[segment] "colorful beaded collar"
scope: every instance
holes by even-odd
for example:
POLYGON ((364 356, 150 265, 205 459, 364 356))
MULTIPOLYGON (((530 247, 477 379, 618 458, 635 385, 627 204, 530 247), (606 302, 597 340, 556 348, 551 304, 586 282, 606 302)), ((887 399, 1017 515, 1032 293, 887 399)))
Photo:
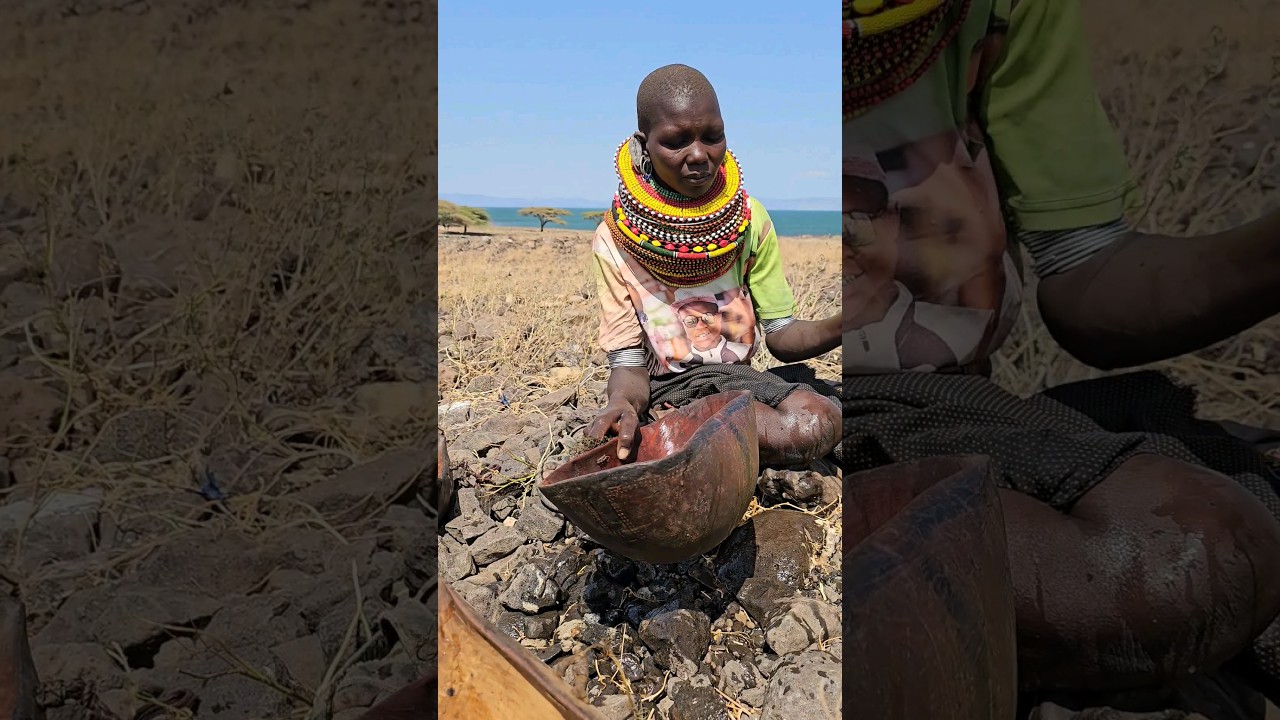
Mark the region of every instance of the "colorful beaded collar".
POLYGON ((675 287, 697 287, 723 275, 741 256, 743 239, 750 222, 749 198, 742 186, 742 177, 736 157, 729 150, 708 191, 698 198, 688 198, 668 190, 636 171, 629 138, 619 146, 615 159, 615 169, 621 182, 605 221, 617 244, 659 281, 675 287))
POLYGON ((872 107, 908 88, 927 72, 963 24, 972 0, 843 0, 843 112, 845 121, 860 116, 872 107))

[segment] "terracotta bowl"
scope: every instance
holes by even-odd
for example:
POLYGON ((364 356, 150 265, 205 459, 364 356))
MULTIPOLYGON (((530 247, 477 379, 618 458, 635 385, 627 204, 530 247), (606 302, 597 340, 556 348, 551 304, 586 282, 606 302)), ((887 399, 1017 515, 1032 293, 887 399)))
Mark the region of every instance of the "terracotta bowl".
POLYGON ((617 459, 617 438, 575 458, 543 478, 539 486, 545 497, 591 539, 619 555, 656 564, 676 563, 707 552, 726 539, 745 514, 755 490, 759 466, 758 436, 752 396, 744 390, 706 397, 674 411, 640 430, 640 445, 634 461, 623 463, 617 459))
POLYGON ((931 458, 855 474, 844 478, 843 514, 843 694, 855 703, 854 716, 890 720, 925 718, 964 718, 974 720, 1012 720, 1016 712, 1016 654, 1014 603, 1003 518, 988 461, 981 456, 931 458))

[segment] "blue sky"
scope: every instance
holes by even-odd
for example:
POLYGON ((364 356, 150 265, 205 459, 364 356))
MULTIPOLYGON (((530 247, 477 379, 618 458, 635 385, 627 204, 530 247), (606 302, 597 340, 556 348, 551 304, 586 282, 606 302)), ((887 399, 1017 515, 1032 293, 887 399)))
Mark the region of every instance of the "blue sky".
POLYGON ((837 10, 826 2, 678 2, 643 5, 591 2, 530 2, 445 0, 439 4, 440 195, 466 194, 520 198, 587 198, 606 203, 617 183, 611 165, 614 148, 635 129, 634 93, 644 76, 661 65, 683 62, 701 70, 717 89, 730 148, 739 156, 748 192, 782 210, 789 199, 824 198, 836 209, 840 134, 839 86, 840 48, 837 10))

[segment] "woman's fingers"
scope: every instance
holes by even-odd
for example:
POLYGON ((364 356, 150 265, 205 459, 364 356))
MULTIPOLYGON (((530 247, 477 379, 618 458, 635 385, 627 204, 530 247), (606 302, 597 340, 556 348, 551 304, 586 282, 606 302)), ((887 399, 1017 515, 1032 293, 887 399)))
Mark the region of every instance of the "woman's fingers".
POLYGON ((634 411, 629 409, 624 409, 617 421, 616 427, 618 435, 618 456, 619 460, 625 460, 631 455, 635 448, 635 442, 638 426, 638 417, 634 411))
POLYGON ((639 421, 636 412, 628 406, 620 407, 606 407, 587 428, 587 435, 597 440, 601 440, 611 432, 618 436, 618 459, 625 460, 631 456, 637 443, 639 421))
POLYGON ((587 430, 587 435, 596 440, 602 440, 609 431, 614 428, 620 412, 618 408, 608 406, 592 421, 587 430))

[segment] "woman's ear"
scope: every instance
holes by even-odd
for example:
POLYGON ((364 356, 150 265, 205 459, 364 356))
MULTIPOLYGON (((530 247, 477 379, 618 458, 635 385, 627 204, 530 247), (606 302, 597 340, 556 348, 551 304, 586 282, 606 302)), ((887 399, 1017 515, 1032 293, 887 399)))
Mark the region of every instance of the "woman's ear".
POLYGON ((644 148, 645 134, 641 132, 636 131, 629 142, 629 151, 631 158, 633 169, 637 174, 644 175, 644 164, 645 152, 644 148))

